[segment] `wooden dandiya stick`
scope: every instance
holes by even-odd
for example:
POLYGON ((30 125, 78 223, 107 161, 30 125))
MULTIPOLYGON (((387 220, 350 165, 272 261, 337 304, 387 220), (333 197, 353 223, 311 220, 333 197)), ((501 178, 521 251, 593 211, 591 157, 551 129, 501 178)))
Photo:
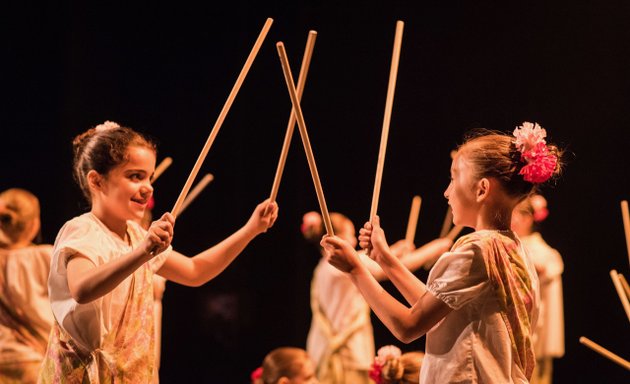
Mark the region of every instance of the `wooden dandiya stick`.
POLYGON ((280 59, 285 80, 291 100, 297 121, 300 134, 302 140, 318 199, 327 234, 330 236, 334 235, 332 224, 327 207, 311 146, 307 131, 306 125, 300 105, 299 100, 293 79, 285 48, 283 42, 278 42, 276 45, 280 59))
MULTIPOLYGON (((288 123, 281 153, 276 172, 270 195, 270 202, 274 202, 276 199, 285 164, 292 138, 296 122, 295 110, 292 108, 291 114, 288 123)), ((301 100, 310 64, 315 42, 317 35, 317 31, 309 31, 307 40, 296 89, 298 100, 301 100)))
POLYGON ((151 182, 155 182, 164 171, 171 165, 173 161, 171 157, 166 157, 161 161, 159 165, 155 168, 153 176, 151 178, 151 182))
POLYGON ((181 215, 185 210, 195 199, 211 181, 213 181, 214 177, 211 173, 207 173, 195 186, 190 192, 183 203, 180 209, 179 214, 181 215))
POLYGON ((401 48, 404 23, 400 20, 396 22, 396 28, 390 73, 386 101, 381 138, 373 194, 369 220, 372 221, 377 214, 378 205, 385 157, 393 103, 395 89, 401 48))
POLYGON ((451 227, 453 217, 452 213, 452 209, 449 204, 447 210, 439 236, 441 238, 446 237, 451 227))
POLYGON ((185 199, 214 140, 246 76, 274 20, 268 17, 235 83, 203 148, 179 196, 171 212, 172 216, 177 216, 185 199))
POLYGON ((627 281, 624 276, 625 275, 619 274, 618 274, 620 282, 624 289, 625 293, 628 298, 630 298, 630 287, 627 281))
POLYGON ((614 269, 610 271, 610 275, 616 290, 621 301, 629 321, 630 321, 630 303, 617 273, 614 269))
POLYGON ((611 352, 603 347, 599 345, 587 338, 582 336, 579 340, 579 342, 612 361, 616 363, 629 370, 630 370, 630 362, 611 352))
POLYGON ((409 243, 414 243, 417 225, 418 219, 419 214, 421 206, 421 197, 417 195, 413 197, 409 216, 407 229, 405 239, 409 243))
POLYGON ((622 219, 623 219, 624 230, 629 261, 630 263, 630 217, 628 205, 628 201, 627 200, 623 200, 622 202, 621 200, 622 219))

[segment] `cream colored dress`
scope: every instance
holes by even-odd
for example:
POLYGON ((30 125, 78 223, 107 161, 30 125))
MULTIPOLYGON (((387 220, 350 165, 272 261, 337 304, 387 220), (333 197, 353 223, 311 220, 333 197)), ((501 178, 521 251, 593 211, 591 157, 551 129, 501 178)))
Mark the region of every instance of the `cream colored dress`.
POLYGON ((538 270, 543 270, 539 274, 541 296, 540 313, 534 335, 534 346, 536 357, 538 363, 532 383, 552 383, 552 359, 562 357, 565 351, 564 342, 564 323, 562 282, 561 277, 564 266, 559 252, 548 245, 539 233, 536 232, 522 238, 523 245, 528 249, 531 260, 538 270))
POLYGON ((314 272, 311 288, 311 297, 312 321, 307 340, 307 351, 315 363, 318 378, 321 383, 350 383, 354 384, 369 383, 368 372, 375 354, 373 331, 370 318, 370 309, 366 301, 348 276, 331 265, 322 257, 314 272))
POLYGON ((48 298, 47 282, 52 251, 52 245, 33 245, 21 249, 9 250, 0 249, 0 382, 8 382, 12 377, 22 383, 34 382, 37 377, 37 368, 44 356, 51 327, 53 323, 53 317, 48 298))
POLYGON ((109 293, 87 304, 80 304, 73 299, 69 289, 66 269, 69 258, 78 253, 86 257, 97 266, 104 264, 132 251, 145 237, 146 231, 133 221, 127 221, 130 244, 124 242, 90 212, 68 221, 61 230, 56 239, 49 281, 50 300, 56 322, 54 326, 40 379, 41 383, 80 383, 87 379, 93 383, 149 383, 154 379, 155 339, 153 316, 153 273, 159 269, 170 252, 171 247, 139 268, 109 293))

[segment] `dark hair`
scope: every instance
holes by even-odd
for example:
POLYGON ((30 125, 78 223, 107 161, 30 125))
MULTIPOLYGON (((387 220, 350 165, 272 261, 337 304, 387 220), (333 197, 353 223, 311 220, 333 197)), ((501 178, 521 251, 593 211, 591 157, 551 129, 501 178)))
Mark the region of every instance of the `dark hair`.
POLYGON ((112 169, 128 160, 127 147, 132 146, 139 146, 148 148, 156 152, 156 144, 150 138, 127 127, 123 127, 111 122, 107 122, 76 136, 73 141, 73 175, 88 202, 92 202, 87 180, 87 175, 90 170, 94 170, 104 176, 112 169))
POLYGON ((262 366, 262 373, 259 378, 255 380, 255 384, 274 384, 278 382, 280 378, 285 377, 291 379, 298 375, 302 370, 305 362, 310 359, 306 351, 300 348, 286 347, 281 347, 275 349, 268 353, 264 359, 262 366))
MULTIPOLYGON (((535 191, 540 184, 529 182, 519 173, 527 163, 521 158, 521 152, 516 148, 514 135, 485 129, 476 129, 466 134, 464 143, 458 148, 458 154, 464 155, 473 165, 477 178, 492 177, 498 180, 510 196, 522 199, 535 191)), ((553 174, 547 182, 556 179, 563 169, 562 152, 557 146, 547 143, 547 149, 550 154, 556 156, 557 160, 553 174)))

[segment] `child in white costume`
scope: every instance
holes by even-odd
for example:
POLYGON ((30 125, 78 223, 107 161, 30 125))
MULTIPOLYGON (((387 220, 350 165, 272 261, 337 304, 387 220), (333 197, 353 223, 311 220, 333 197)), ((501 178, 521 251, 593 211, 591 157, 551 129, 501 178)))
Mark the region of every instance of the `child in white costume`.
POLYGON ((40 383, 123 383, 152 383, 155 379, 155 366, 153 303, 153 272, 184 285, 199 286, 217 276, 232 262, 251 240, 271 227, 277 217, 277 205, 266 201, 258 205, 245 225, 220 243, 190 258, 170 248, 175 218, 167 212, 146 231, 137 223, 143 216, 153 190, 150 180, 155 168, 156 147, 145 137, 129 128, 107 122, 76 137, 74 143, 74 175, 91 206, 90 212, 68 221, 60 231, 55 243, 49 282, 50 298, 55 320, 39 379, 40 383))
MULTIPOLYGON (((368 373, 374 357, 374 338, 370 315, 370 308, 358 289, 346 275, 328 263, 322 250, 322 257, 314 271, 311 286, 311 299, 312 321, 307 340, 307 350, 316 364, 318 379, 323 383, 370 383, 368 373)), ((414 270, 422 266, 424 261, 432 259, 446 251, 453 244, 449 238, 436 239, 420 248, 412 250, 413 244, 407 244, 402 240, 395 245, 395 252, 407 268, 414 270)), ((333 212, 330 216, 335 233, 355 247, 357 243, 355 228, 351 220, 344 215, 333 212)), ((304 215, 302 231, 307 239, 320 239, 324 231, 321 215, 316 212, 310 212, 304 215)), ((363 253, 360 253, 361 260, 377 280, 385 280, 387 277, 379 265, 363 253)))
POLYGON ((559 150, 545 142, 546 132, 536 124, 525 123, 514 131, 514 136, 485 131, 479 132, 460 147, 452 162, 451 181, 445 193, 453 212, 453 224, 472 227, 476 231, 459 239, 450 251, 440 257, 431 271, 426 285, 414 276, 392 255, 377 217, 361 230, 359 238, 361 247, 373 246, 372 255, 412 307, 407 307, 386 292, 359 261, 356 252, 348 243, 337 237, 323 237, 322 244, 330 256, 330 262, 350 276, 377 315, 397 338, 404 342, 410 342, 426 334, 426 351, 419 383, 529 383, 535 364, 532 336, 537 314, 538 282, 534 268, 517 236, 510 229, 511 215, 515 206, 531 192, 535 185, 545 182, 560 171, 559 150))
POLYGON ((13 188, 0 193, 0 383, 16 383, 31 384, 36 383, 41 363, 45 353, 53 317, 48 297, 47 283, 52 247, 48 245, 36 245, 32 243, 40 229, 40 208, 38 198, 24 189, 13 188))
POLYGON ((547 203, 543 196, 536 194, 520 203, 515 209, 512 216, 512 229, 518 234, 529 254, 538 274, 540 282, 541 300, 538 320, 534 335, 534 347, 537 363, 531 383, 536 384, 548 384, 552 382, 553 358, 561 358, 564 354, 564 325, 563 302, 562 281, 561 277, 564 267, 562 259, 558 251, 549 246, 542 237, 540 233, 534 230, 536 224, 542 222, 548 216, 547 203))

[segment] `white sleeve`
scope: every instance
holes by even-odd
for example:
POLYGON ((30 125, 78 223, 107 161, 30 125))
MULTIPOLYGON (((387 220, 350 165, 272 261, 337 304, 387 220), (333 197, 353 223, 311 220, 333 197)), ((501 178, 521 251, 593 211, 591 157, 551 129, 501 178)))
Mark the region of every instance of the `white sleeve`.
POLYGON ((489 281, 484 260, 478 247, 471 244, 466 244, 452 251, 444 253, 438 260, 431 271, 428 280, 428 290, 436 297, 441 300, 454 310, 458 309, 472 300, 480 296, 483 292, 488 287, 489 281))

